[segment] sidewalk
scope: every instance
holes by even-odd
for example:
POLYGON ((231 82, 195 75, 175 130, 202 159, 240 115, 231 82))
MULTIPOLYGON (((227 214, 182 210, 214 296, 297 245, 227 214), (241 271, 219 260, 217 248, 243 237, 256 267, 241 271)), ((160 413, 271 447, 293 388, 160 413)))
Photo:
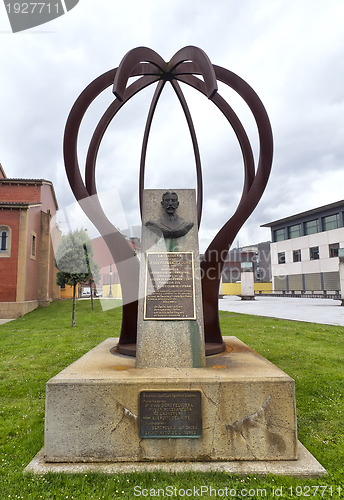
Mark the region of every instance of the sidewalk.
POLYGON ((256 296, 255 300, 251 301, 244 301, 236 296, 227 296, 219 301, 219 309, 223 311, 229 311, 233 312, 260 316, 273 317, 283 319, 293 320, 323 324, 344 326, 344 307, 340 305, 341 300, 325 299, 293 298, 273 297, 263 296, 265 297, 256 296))
POLYGON ((0 325, 1 325, 7 322, 12 321, 12 319, 0 319, 0 325))

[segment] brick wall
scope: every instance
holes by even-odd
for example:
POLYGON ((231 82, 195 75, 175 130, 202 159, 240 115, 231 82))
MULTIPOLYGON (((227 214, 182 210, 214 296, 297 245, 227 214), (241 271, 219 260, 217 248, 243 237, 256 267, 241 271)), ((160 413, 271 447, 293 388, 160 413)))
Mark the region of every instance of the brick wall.
POLYGON ((54 193, 51 185, 47 183, 8 179, 1 175, 0 180, 0 202, 23 202, 40 205, 31 207, 27 210, 6 206, 0 210, 0 225, 11 227, 11 251, 10 256, 0 256, 0 303, 22 302, 23 303, 28 301, 35 302, 39 301, 45 304, 49 303, 49 299, 59 299, 59 288, 56 284, 56 274, 54 262, 54 255, 49 234, 50 218, 56 214, 57 205, 54 193), (32 255, 32 239, 35 235, 35 255, 32 255))
POLYGON ((8 181, 4 182, 0 182, 0 201, 35 202, 40 202, 41 185, 21 184, 16 184, 15 181, 9 183, 8 181))
POLYGON ((10 257, 0 257, 0 280, 1 284, 0 289, 0 302, 11 302, 16 300, 17 269, 18 249, 19 225, 19 220, 20 210, 0 210, 0 224, 9 226, 12 231, 11 235, 12 239, 11 246, 11 253, 10 257))
POLYGON ((37 294, 38 284, 38 270, 40 265, 45 265, 39 261, 39 253, 41 242, 41 211, 40 207, 34 207, 29 210, 28 230, 27 237, 26 260, 26 277, 25 300, 37 300, 38 298, 37 294), (32 238, 33 233, 36 237, 36 249, 34 258, 31 256, 32 238))

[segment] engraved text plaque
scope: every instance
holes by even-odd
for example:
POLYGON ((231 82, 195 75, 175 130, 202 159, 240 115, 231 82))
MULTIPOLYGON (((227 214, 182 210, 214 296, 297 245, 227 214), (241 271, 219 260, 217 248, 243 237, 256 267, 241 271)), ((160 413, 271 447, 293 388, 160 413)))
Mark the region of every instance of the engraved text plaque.
POLYGON ((144 308, 144 320, 196 320, 195 305, 194 270, 193 263, 193 252, 147 252, 146 259, 145 293, 144 308))
POLYGON ((197 390, 176 390, 174 391, 141 391, 139 404, 140 438, 200 438, 202 434, 201 392, 197 390))

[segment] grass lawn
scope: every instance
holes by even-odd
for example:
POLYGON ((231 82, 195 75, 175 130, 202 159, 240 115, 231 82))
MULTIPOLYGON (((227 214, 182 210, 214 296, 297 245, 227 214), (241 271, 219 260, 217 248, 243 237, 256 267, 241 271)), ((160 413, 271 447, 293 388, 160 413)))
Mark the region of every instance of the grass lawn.
POLYGON ((221 313, 222 335, 235 335, 294 378, 296 383, 296 392, 299 439, 327 470, 330 475, 319 479, 297 479, 274 476, 262 477, 229 475, 224 473, 185 473, 179 474, 157 473, 105 475, 99 474, 50 474, 39 476, 23 474, 23 470, 43 445, 45 384, 55 374, 105 339, 118 334, 121 317, 121 308, 115 308, 103 311, 98 300, 92 312, 89 299, 77 302, 77 327, 71 328, 71 301, 53 302, 49 308, 38 309, 17 320, 0 326, 1 365, 0 370, 1 413, 0 424, 1 465, 0 470, 0 499, 117 499, 129 499, 151 497, 163 498, 162 492, 168 498, 304 498, 344 498, 344 360, 344 329, 340 327, 279 320, 225 312, 221 313), (210 488, 208 494, 200 490, 201 486, 210 488), (195 493, 190 496, 190 488, 196 487, 195 493))

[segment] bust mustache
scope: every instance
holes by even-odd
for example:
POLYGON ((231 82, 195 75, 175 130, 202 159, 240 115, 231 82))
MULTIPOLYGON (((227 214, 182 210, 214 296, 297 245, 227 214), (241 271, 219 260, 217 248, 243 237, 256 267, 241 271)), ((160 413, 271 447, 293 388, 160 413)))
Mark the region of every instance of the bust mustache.
POLYGON ((173 191, 166 191, 162 196, 161 204, 164 210, 161 217, 159 219, 146 222, 145 226, 155 233, 166 238, 178 238, 187 234, 194 225, 194 222, 186 221, 176 213, 179 205, 179 202, 177 193, 173 191))

